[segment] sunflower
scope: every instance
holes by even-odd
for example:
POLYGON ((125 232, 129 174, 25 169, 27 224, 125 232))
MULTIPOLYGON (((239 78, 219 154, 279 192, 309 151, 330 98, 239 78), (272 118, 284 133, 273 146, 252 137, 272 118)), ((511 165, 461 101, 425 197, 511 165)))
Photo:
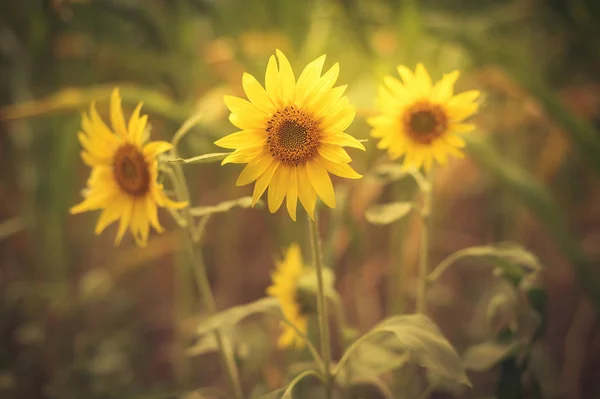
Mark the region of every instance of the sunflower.
POLYGON ((83 148, 81 155, 84 162, 92 168, 84 194, 85 200, 70 209, 71 214, 103 209, 95 228, 95 233, 99 234, 109 225, 116 221, 120 220, 115 242, 118 246, 128 226, 138 246, 146 246, 150 225, 158 232, 164 230, 157 218, 157 207, 166 207, 175 209, 185 207, 187 203, 171 201, 165 194, 162 185, 157 183, 158 166, 157 156, 173 148, 171 144, 163 141, 147 142, 146 130, 147 116, 139 116, 143 104, 139 102, 126 125, 121 105, 121 100, 118 89, 113 89, 110 101, 110 114, 112 130, 106 125, 97 112, 94 103, 91 104, 89 116, 84 113, 82 123, 82 131, 77 135, 83 148))
POLYGON ((324 55, 309 63, 296 81, 291 65, 283 53, 277 49, 277 62, 275 56, 271 56, 266 69, 265 88, 250 74, 243 74, 242 84, 249 101, 228 95, 223 99, 231 112, 229 120, 241 131, 229 135, 215 142, 218 146, 236 150, 223 160, 222 164, 233 163, 247 163, 235 183, 239 186, 255 182, 252 200, 254 205, 268 187, 268 205, 271 212, 276 212, 287 196, 286 206, 291 218, 295 221, 298 198, 313 219, 317 194, 327 206, 334 208, 336 204, 334 191, 329 173, 346 178, 355 179, 362 177, 347 164, 352 160, 343 147, 352 147, 364 150, 364 146, 351 135, 344 133, 355 117, 355 112, 344 95, 346 85, 333 87, 339 75, 339 64, 335 64, 325 74, 321 75, 325 59, 324 55))
MULTIPOLYGON (((302 256, 300 248, 297 244, 292 244, 287 250, 283 261, 278 262, 276 271, 272 275, 272 285, 268 287, 266 291, 268 295, 279 299, 284 316, 302 332, 306 335, 308 322, 308 317, 311 312, 305 304, 310 302, 301 297, 300 283, 302 278, 310 273, 310 269, 304 267, 302 256)), ((281 326, 283 331, 276 344, 281 348, 293 347, 300 348, 304 347, 304 342, 289 325, 281 321, 281 326)))
POLYGON ((423 164, 426 170, 430 169, 434 161, 441 165, 446 164, 449 155, 460 157, 464 156, 461 150, 465 145, 465 140, 458 134, 471 132, 476 126, 462 122, 477 111, 479 105, 476 101, 480 93, 474 89, 454 96, 453 87, 459 75, 459 70, 444 75, 438 83, 432 84, 430 76, 422 64, 418 64, 414 73, 405 66, 397 67, 402 83, 390 75, 384 78, 385 85, 379 88, 378 98, 382 114, 368 119, 368 123, 373 127, 371 136, 381 139, 376 146, 380 149, 387 149, 390 158, 394 160, 404 155, 404 164, 420 168, 423 164))

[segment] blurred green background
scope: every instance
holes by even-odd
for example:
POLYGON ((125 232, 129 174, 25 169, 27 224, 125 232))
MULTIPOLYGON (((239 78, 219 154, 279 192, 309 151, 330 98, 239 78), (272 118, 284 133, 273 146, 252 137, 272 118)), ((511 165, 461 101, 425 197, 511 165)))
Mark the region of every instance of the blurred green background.
MULTIPOLYGON (((297 74, 311 60, 326 52, 326 67, 339 61, 341 69, 339 84, 348 84, 348 96, 359 112, 349 132, 362 140, 369 136, 365 117, 374 114, 376 86, 400 64, 424 63, 435 80, 455 68, 462 71, 457 90, 480 89, 485 95, 466 158, 436 172, 432 256, 433 263, 466 246, 515 240, 538 256, 545 270, 539 283, 547 298, 541 311, 545 326, 538 340, 544 357, 536 380, 554 388, 521 392, 522 397, 600 398, 600 331, 596 317, 600 304, 600 29, 600 2, 593 0, 107 0, 0 1, 0 398, 136 398, 181 397, 203 387, 226 387, 214 353, 189 356, 196 326, 203 315, 181 248, 181 236, 165 212, 159 216, 169 230, 162 235, 152 234, 147 248, 140 250, 128 236, 119 247, 113 247, 114 226, 98 237, 92 231, 98 214, 68 215, 68 209, 78 202, 89 171, 80 160, 76 132, 90 101, 96 99, 100 113, 106 117, 111 88, 120 86, 127 115, 140 100, 149 116, 153 139, 169 140, 180 125, 201 109, 207 116, 184 140, 179 151, 183 157, 220 151, 212 142, 234 130, 222 101, 223 94, 242 95, 241 76, 245 70, 262 81, 268 57, 279 47, 288 56, 297 74)), ((355 169, 367 177, 358 181, 336 181, 337 210, 323 213, 322 227, 328 264, 333 268, 349 323, 364 332, 387 315, 413 311, 418 243, 418 220, 411 218, 387 227, 369 226, 362 215, 371 203, 414 196, 415 186, 410 181, 384 185, 369 173, 387 160, 370 140, 365 153, 352 153, 355 169)), ((294 224, 283 210, 272 216, 265 209, 239 210, 215 216, 209 222, 204 251, 219 310, 263 297, 277 254, 292 241, 308 242, 304 217, 294 224)), ((431 315, 459 352, 486 338, 478 326, 482 303, 497 286, 493 275, 475 262, 465 262, 445 275, 430 291, 431 315)), ((263 392, 284 385, 286 365, 305 358, 303 354, 281 353, 273 347, 277 321, 260 319, 246 324, 237 354, 246 393, 263 392)), ((234 186, 240 166, 213 164, 184 165, 194 205, 209 205, 250 194, 252 188, 234 186)), ((507 374, 505 364, 469 374, 475 388, 454 394, 432 392, 430 397, 503 398, 499 388, 507 374)), ((401 391, 406 380, 391 378, 401 391)), ((210 398, 220 394, 209 390, 201 393, 210 398)), ((333 352, 339 358, 340 344, 333 352)))

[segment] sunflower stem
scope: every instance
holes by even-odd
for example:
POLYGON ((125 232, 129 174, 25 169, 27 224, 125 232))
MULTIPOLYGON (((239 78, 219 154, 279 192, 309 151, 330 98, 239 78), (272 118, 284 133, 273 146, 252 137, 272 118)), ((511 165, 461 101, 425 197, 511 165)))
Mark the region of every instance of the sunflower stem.
MULTIPOLYGON (((217 313, 216 302, 213 295, 202 253, 200 248, 196 249, 195 246, 197 239, 201 235, 194 225, 193 217, 189 206, 184 209, 184 216, 187 222, 185 227, 186 235, 186 247, 188 251, 192 265, 192 271, 194 275, 194 279, 202 301, 206 307, 211 316, 217 313)), ((216 329, 214 333, 217 343, 222 366, 226 372, 227 377, 230 390, 235 399, 243 399, 243 393, 240 381, 232 351, 227 347, 226 342, 220 329, 216 329)), ((189 190, 185 182, 185 178, 182 168, 178 165, 173 165, 174 174, 170 175, 179 200, 190 202, 189 190)), ((201 224, 203 230, 205 223, 201 224)), ((209 219, 206 217, 204 223, 209 219)), ((175 155, 177 151, 172 151, 175 155)))
POLYGON ((325 377, 326 398, 330 399, 332 395, 333 383, 332 375, 330 370, 331 360, 331 352, 329 332, 328 316, 326 298, 323 282, 323 259, 322 246, 318 230, 318 222, 317 213, 315 209, 315 216, 314 221, 309 215, 309 225, 313 264, 316 270, 318 290, 317 296, 318 316, 321 356, 325 365, 324 369, 325 377))
POLYGON ((428 280, 427 280, 429 265, 429 246, 431 223, 430 219, 433 196, 432 193, 433 174, 431 170, 427 174, 427 180, 430 184, 421 187, 422 205, 420 211, 422 224, 421 229, 421 239, 419 251, 419 268, 418 287, 416 305, 416 312, 424 314, 427 312, 427 290, 428 280))

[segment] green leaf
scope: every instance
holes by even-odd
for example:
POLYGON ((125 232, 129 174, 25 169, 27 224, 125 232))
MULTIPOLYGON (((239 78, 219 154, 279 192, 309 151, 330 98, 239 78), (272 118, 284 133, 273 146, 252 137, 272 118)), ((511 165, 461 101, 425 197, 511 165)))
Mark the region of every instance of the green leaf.
MULTIPOLYGON (((3 107, 0 111, 0 120, 11 120, 53 114, 63 112, 70 112, 87 108, 92 101, 98 100, 103 102, 102 106, 108 108, 108 104, 103 100, 109 98, 116 85, 99 85, 77 88, 76 87, 61 89, 43 98, 29 102, 3 107)), ((144 111, 154 115, 158 115, 176 122, 186 121, 191 110, 174 101, 169 97, 162 93, 153 89, 135 86, 120 86, 120 92, 124 104, 136 105, 140 100, 144 102, 144 111)))
POLYGON ((428 277, 428 281, 434 281, 450 267, 458 261, 463 259, 472 257, 479 258, 484 258, 492 261, 492 263, 501 267, 503 273, 514 276, 516 273, 521 278, 525 271, 534 272, 541 270, 541 265, 537 257, 519 245, 512 243, 499 243, 497 244, 471 247, 460 250, 450 255, 441 262, 428 277), (512 268, 516 264, 522 266, 521 270, 512 268), (501 260, 508 261, 508 263, 500 262, 501 260))
POLYGON ((208 163, 221 161, 227 157, 231 153, 211 153, 189 158, 183 158, 167 159, 167 162, 172 163, 184 164, 201 163, 208 163))
POLYGON ((8 219, 0 222, 0 241, 10 237, 15 234, 23 230, 25 226, 24 226, 23 222, 20 217, 13 217, 15 218, 8 219))
POLYGON ((420 171, 414 168, 398 164, 383 164, 375 168, 372 174, 372 176, 386 184, 401 180, 409 176, 411 176, 417 183, 421 191, 426 191, 430 189, 430 184, 420 171))
POLYGON ((393 399, 394 396, 387 384, 379 378, 375 376, 365 376, 359 375, 356 379, 352 380, 348 388, 351 393, 349 397, 356 398, 369 398, 374 397, 388 399, 393 399))
POLYGON ((523 343, 516 341, 506 343, 490 342, 486 342, 474 345, 468 348, 463 355, 463 364, 466 370, 483 371, 490 369, 515 352, 523 343))
MULTIPOLYGON (((406 353, 412 361, 450 380, 470 386, 470 383, 464 371, 460 358, 452 346, 442 334, 438 327, 426 316, 420 314, 396 316, 386 319, 356 341, 343 355, 334 372, 336 373, 354 362, 365 362, 356 356, 357 350, 367 343, 380 346, 384 350, 394 353, 406 353)), ((369 362, 374 361, 370 358, 369 362)))
POLYGON ((414 207, 412 203, 408 202, 395 202, 387 204, 371 206, 365 213, 365 219, 371 223, 381 225, 386 225, 398 220, 407 215, 414 207))
POLYGON ((277 398, 286 399, 293 399, 292 393, 296 385, 305 378, 311 375, 320 378, 320 374, 314 370, 308 370, 299 374, 285 387, 274 391, 268 394, 261 396, 260 399, 279 399, 277 398))
POLYGON ((375 342, 365 341, 353 351, 351 359, 347 361, 345 367, 341 369, 339 374, 336 379, 340 385, 352 385, 355 381, 357 377, 371 378, 400 367, 409 361, 410 355, 404 351, 396 351, 394 343, 388 342, 395 337, 391 336, 382 337, 375 342))
MULTIPOLYGON (((227 212, 232 209, 237 207, 242 208, 252 208, 252 198, 248 196, 237 199, 233 200, 225 201, 213 206, 209 206, 195 207, 190 209, 191 216, 201 217, 217 213, 222 213, 227 212)), ((262 206, 263 202, 260 201, 256 203, 262 206)))
POLYGON ((248 317, 259 313, 276 312, 280 313, 280 305, 277 298, 266 297, 245 305, 233 307, 214 315, 203 321, 197 330, 197 334, 201 336, 218 329, 231 327, 248 317))

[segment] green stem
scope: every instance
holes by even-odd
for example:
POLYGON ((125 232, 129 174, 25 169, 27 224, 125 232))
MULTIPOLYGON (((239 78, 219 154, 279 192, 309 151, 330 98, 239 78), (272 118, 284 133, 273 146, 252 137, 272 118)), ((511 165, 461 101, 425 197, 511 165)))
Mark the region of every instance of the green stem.
MULTIPOLYGON (((186 236, 187 247, 192 261, 195 281, 204 303, 210 315, 214 315, 217 312, 216 303, 211 289, 202 255, 195 250, 191 231, 186 236)), ((243 395, 233 356, 232 351, 227 348, 223 335, 219 329, 215 329, 215 336, 219 348, 219 352, 222 364, 226 372, 229 381, 230 389, 236 399, 242 399, 243 395)))
MULTIPOLYGON (((203 301, 210 315, 214 315, 217 311, 216 304, 208 278, 206 269, 200 249, 196 250, 194 246, 199 236, 195 229, 193 218, 190 212, 190 199, 189 190, 185 182, 183 171, 179 165, 173 165, 174 173, 171 177, 173 178, 173 184, 179 200, 188 202, 188 206, 184 210, 184 214, 186 221, 186 246, 192 262, 192 269, 197 287, 203 301)), ((230 388, 234 398, 239 399, 243 399, 243 392, 241 386, 232 351, 228 350, 225 340, 220 330, 218 328, 215 332, 215 336, 219 349, 219 353, 222 365, 226 372, 230 388)))
POLYGON ((319 328, 321 356, 325 364, 325 376, 326 398, 331 399, 332 395, 333 383, 332 375, 330 370, 331 360, 331 352, 326 298, 323 283, 323 258, 321 245, 321 241, 319 236, 317 220, 317 214, 315 209, 315 216, 314 220, 309 217, 309 225, 313 264, 316 270, 318 290, 317 300, 319 321, 319 328))
MULTIPOLYGON (((421 187, 421 193, 423 197, 423 201, 420 213, 422 222, 421 231, 421 237, 419 257, 419 270, 418 287, 416 305, 416 312, 425 314, 427 310, 427 293, 429 261, 430 218, 432 202, 432 184, 428 184, 430 185, 421 187)), ((432 172, 429 172, 427 178, 430 183, 432 183, 432 172)))

